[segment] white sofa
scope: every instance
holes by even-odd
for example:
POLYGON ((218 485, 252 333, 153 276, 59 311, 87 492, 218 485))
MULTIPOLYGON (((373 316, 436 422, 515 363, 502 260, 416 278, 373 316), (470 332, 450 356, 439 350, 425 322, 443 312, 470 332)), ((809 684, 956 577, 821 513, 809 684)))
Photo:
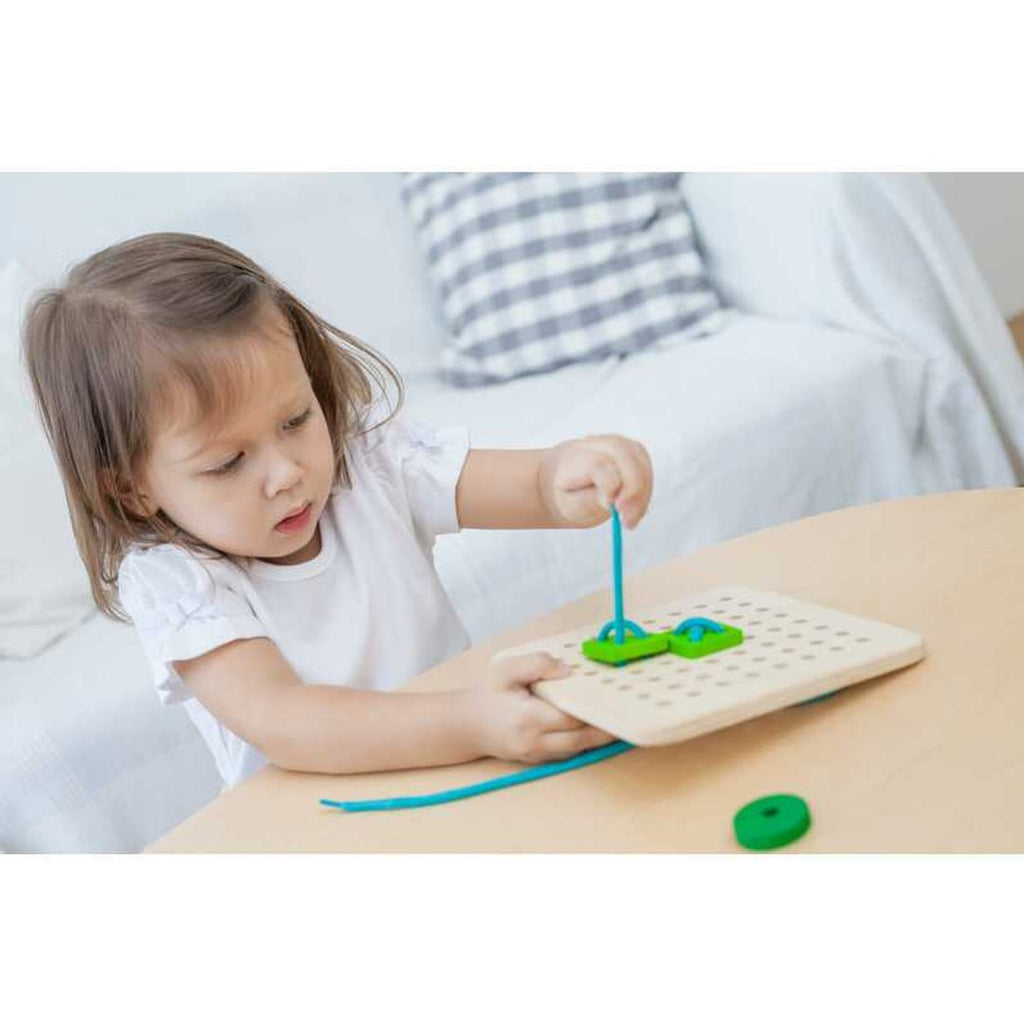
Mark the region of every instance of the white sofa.
MULTIPOLYGON (((466 423, 476 446, 538 446, 591 431, 621 431, 648 444, 657 477, 648 519, 625 540, 628 573, 711 543, 794 518, 885 498, 970 487, 1012 485, 1024 478, 1024 371, 1003 321, 944 208, 924 178, 916 175, 773 175, 700 173, 682 178, 711 276, 733 311, 723 332, 699 342, 667 343, 627 359, 585 364, 491 388, 461 391, 440 385, 431 373, 447 333, 400 201, 396 175, 0 175, 0 263, 17 260, 19 302, 28 288, 56 279, 69 263, 117 239, 152 230, 186 230, 216 236, 254 256, 326 317, 387 353, 407 376, 409 413, 437 425, 466 423)), ((131 851, 155 839, 219 792, 213 764, 181 709, 159 707, 132 630, 94 613, 32 658, 0 660, 0 847, 10 850, 131 851)), ((440 539, 435 555, 443 580, 475 640, 609 583, 609 536, 598 531, 469 532, 440 539)), ((21 494, 53 487, 49 479, 4 481, 21 494)))

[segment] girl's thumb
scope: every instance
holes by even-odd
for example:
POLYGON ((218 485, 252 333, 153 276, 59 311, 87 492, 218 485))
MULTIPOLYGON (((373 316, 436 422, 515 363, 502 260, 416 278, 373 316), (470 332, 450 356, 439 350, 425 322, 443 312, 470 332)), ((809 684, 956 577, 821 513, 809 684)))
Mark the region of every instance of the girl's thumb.
POLYGON ((528 686, 533 683, 545 679, 562 677, 571 673, 571 667, 564 662, 554 658, 545 652, 532 652, 532 653, 500 660, 497 664, 498 681, 501 686, 509 689, 528 686))

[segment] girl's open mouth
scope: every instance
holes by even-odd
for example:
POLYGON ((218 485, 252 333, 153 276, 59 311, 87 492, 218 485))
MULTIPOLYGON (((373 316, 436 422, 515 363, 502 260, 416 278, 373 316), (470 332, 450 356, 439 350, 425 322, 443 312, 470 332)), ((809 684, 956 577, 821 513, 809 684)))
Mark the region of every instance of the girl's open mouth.
POLYGON ((298 532, 305 528, 309 521, 311 509, 311 503, 307 503, 303 510, 292 517, 284 519, 275 526, 276 531, 284 533, 293 533, 298 532))

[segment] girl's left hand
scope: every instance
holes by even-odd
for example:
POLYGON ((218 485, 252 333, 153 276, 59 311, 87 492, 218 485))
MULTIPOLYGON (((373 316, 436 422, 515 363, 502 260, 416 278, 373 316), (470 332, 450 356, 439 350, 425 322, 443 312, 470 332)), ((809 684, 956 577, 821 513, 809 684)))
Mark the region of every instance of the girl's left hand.
POLYGON ((609 518, 611 505, 615 504, 624 527, 634 528, 646 513, 652 492, 653 474, 650 457, 642 444, 620 435, 594 435, 565 442, 548 450, 541 464, 540 483, 542 497, 553 519, 563 524, 584 527, 597 525, 609 518))

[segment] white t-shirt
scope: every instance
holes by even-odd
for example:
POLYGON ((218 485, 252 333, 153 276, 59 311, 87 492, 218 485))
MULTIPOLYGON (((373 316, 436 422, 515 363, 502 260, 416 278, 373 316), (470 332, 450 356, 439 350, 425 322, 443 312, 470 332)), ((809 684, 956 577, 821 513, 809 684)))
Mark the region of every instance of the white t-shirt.
POLYGON ((226 728, 192 695, 170 662, 192 658, 238 638, 269 636, 304 682, 389 691, 466 648, 469 639, 437 575, 431 554, 436 535, 458 531, 455 489, 469 446, 468 432, 459 428, 434 431, 399 416, 349 444, 350 490, 340 483, 332 491, 320 519, 321 551, 312 561, 286 566, 255 560, 247 572, 229 560, 200 556, 176 545, 164 544, 145 550, 136 546, 127 551, 119 570, 118 594, 147 655, 160 699, 165 704, 181 702, 210 748, 226 786, 232 786, 266 762, 261 753, 226 728))

